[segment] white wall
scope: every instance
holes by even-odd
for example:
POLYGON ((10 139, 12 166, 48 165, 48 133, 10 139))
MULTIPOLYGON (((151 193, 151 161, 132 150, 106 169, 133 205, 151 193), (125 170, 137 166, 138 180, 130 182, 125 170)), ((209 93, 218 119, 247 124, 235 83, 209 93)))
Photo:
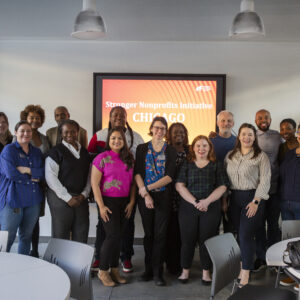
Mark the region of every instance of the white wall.
POLYGON ((46 111, 46 121, 41 132, 54 125, 53 110, 57 105, 65 105, 70 109, 71 117, 78 121, 82 126, 88 130, 89 138, 92 136, 93 72, 129 72, 152 73, 216 73, 227 74, 227 108, 235 114, 236 128, 243 122, 253 122, 255 113, 258 109, 265 108, 271 111, 273 121, 272 128, 278 129, 280 120, 287 117, 291 117, 300 122, 300 43, 284 43, 280 44, 259 42, 255 43, 246 42, 113 42, 54 41, 0 41, 0 111, 6 112, 9 118, 11 130, 19 118, 19 112, 28 104, 41 104, 46 111))

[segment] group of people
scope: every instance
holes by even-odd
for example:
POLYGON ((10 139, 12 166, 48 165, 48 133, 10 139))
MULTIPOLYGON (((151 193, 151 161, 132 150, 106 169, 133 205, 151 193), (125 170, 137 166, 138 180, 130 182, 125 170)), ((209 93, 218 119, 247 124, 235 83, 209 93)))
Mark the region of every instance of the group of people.
POLYGON ((284 119, 280 124, 280 132, 270 129, 271 115, 267 110, 257 111, 255 119, 257 129, 251 124, 245 123, 240 126, 237 136, 233 136, 234 116, 230 111, 221 111, 217 116, 218 132, 211 132, 209 137, 199 134, 189 146, 187 128, 181 123, 173 123, 169 128, 166 120, 158 115, 153 119, 149 128, 150 141, 145 143, 140 135, 128 125, 126 109, 118 106, 111 109, 108 127, 95 133, 88 145, 87 132, 71 119, 67 108, 61 106, 55 109, 55 116, 58 126, 48 130, 45 136, 38 131, 45 119, 44 109, 37 105, 28 105, 20 115, 20 120, 15 127, 14 138, 8 129, 8 118, 0 112, 0 229, 9 231, 8 246, 9 251, 19 230, 18 253, 38 256, 39 219, 44 213, 44 203, 47 198, 52 218, 52 237, 87 243, 89 226, 89 212, 88 199, 95 199, 98 210, 98 219, 93 268, 99 269, 98 276, 105 286, 114 286, 118 283, 126 283, 126 278, 119 273, 119 259, 124 272, 133 272, 132 262, 134 235, 134 218, 137 205, 140 212, 144 230, 145 270, 139 279, 143 281, 153 280, 157 286, 166 285, 163 273, 164 263, 170 273, 177 275, 180 282, 188 283, 195 249, 198 243, 202 270, 202 284, 211 285, 211 260, 203 242, 219 233, 221 222, 225 233, 230 231, 236 234, 241 250, 240 286, 248 284, 250 270, 259 271, 265 264, 265 254, 268 247, 280 240, 279 216, 281 212, 282 220, 300 219, 299 191, 300 187, 300 127, 291 119, 284 119))

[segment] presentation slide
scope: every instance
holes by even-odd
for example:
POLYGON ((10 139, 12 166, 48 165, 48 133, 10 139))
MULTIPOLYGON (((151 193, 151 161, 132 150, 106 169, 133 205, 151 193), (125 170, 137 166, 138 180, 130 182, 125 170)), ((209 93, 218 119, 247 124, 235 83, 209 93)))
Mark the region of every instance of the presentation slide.
POLYGON ((121 106, 126 109, 128 122, 134 131, 139 132, 145 141, 151 140, 148 132, 152 119, 156 116, 162 116, 166 118, 169 127, 172 123, 181 122, 187 127, 189 134, 189 141, 192 142, 193 138, 200 134, 208 135, 210 131, 215 131, 216 115, 217 81, 179 80, 125 79, 103 79, 102 84, 102 128, 106 128, 109 121, 109 113, 112 108, 116 106, 121 106))

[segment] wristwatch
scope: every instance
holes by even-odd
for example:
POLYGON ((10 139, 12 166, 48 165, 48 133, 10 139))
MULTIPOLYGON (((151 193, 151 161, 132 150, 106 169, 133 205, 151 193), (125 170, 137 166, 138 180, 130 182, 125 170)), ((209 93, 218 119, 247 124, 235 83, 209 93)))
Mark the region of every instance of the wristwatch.
POLYGON ((255 199, 253 199, 252 202, 257 205, 259 205, 260 201, 259 201, 255 199))

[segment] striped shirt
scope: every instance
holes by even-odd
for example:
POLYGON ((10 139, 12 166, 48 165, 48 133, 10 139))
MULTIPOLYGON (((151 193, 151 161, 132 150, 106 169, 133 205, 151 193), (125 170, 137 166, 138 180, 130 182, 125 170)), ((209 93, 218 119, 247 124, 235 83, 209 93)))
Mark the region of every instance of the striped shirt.
POLYGON ((262 151, 257 157, 253 158, 253 149, 248 154, 244 155, 239 151, 230 159, 228 157, 232 151, 227 154, 225 158, 225 163, 226 169, 230 182, 230 188, 234 190, 249 190, 256 189, 255 198, 267 200, 269 197, 268 193, 270 188, 271 175, 271 171, 270 162, 267 155, 262 151))

